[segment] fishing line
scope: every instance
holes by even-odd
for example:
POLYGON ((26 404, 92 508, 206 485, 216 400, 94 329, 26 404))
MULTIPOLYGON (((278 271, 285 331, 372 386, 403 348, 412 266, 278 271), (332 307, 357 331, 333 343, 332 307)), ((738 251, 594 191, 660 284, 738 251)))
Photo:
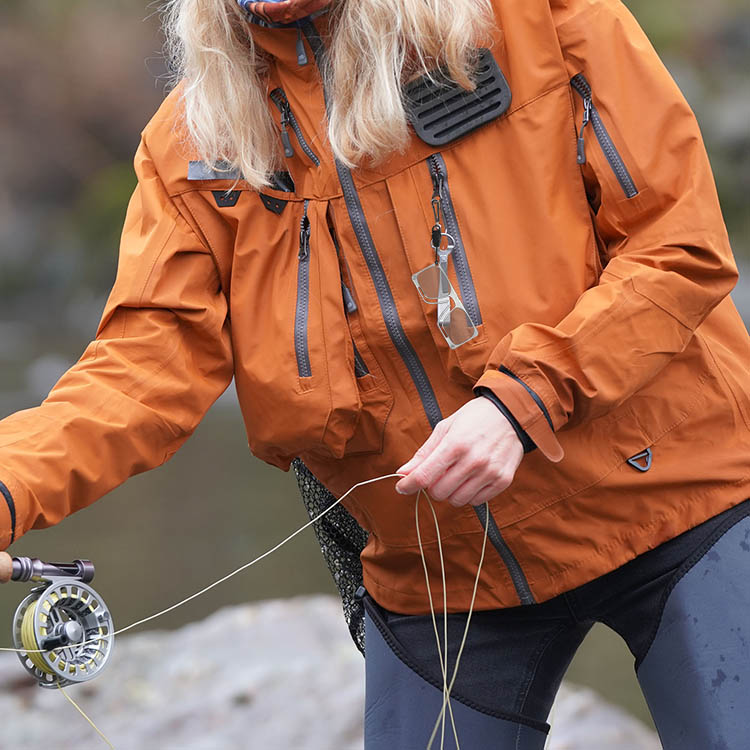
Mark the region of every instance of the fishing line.
MULTIPOLYGON (((460 750, 455 722, 450 701, 450 697, 466 641, 484 559, 488 532, 485 525, 481 554, 464 631, 451 678, 448 683, 447 604, 447 592, 444 560, 438 519, 429 496, 425 493, 435 524, 440 561, 443 592, 443 618, 444 644, 441 646, 419 523, 419 498, 424 491, 420 490, 417 496, 415 511, 417 535, 426 581, 431 614, 443 677, 443 703, 427 746, 429 750, 439 729, 442 725, 441 750, 444 746, 446 708, 449 714, 456 747, 460 750)), ((360 487, 391 478, 402 478, 404 474, 392 473, 356 483, 326 509, 262 554, 194 593, 164 609, 113 632, 101 632, 95 637, 76 643, 77 648, 91 644, 101 644, 106 640, 110 646, 112 638, 158 618, 194 600, 269 556, 321 519, 343 501, 347 496, 360 487)), ((65 649, 41 649, 31 629, 35 606, 30 606, 24 616, 21 632, 25 648, 14 648, 0 647, 0 652, 13 652, 27 655, 33 665, 48 674, 52 674, 47 665, 36 655, 47 654, 65 649)), ((66 692, 58 680, 56 686, 113 750, 113 745, 85 713, 66 692)))
POLYGON ((83 710, 67 692, 58 681, 57 686, 65 697, 76 709, 106 743, 112 750, 115 750, 114 746, 110 741, 83 710))
MULTIPOLYGON (((450 696, 457 676, 458 670, 466 643, 469 627, 474 609, 475 601, 484 560, 488 535, 488 525, 485 524, 481 552, 463 635, 458 651, 450 683, 446 685, 446 680, 448 660, 447 649, 447 589, 445 583, 445 571, 440 532, 437 516, 429 496, 421 489, 417 496, 415 507, 415 513, 417 536, 425 576, 431 615, 444 682, 443 691, 443 703, 429 739, 426 750, 430 750, 438 729, 442 724, 441 743, 441 750, 444 746, 446 706, 449 712, 456 746, 456 750, 460 750, 454 718, 450 701, 450 696), (419 499, 423 491, 431 510, 436 530, 441 567, 442 582, 443 586, 445 650, 445 657, 443 658, 431 591, 429 577, 419 525, 419 499)), ((487 502, 484 509, 489 512, 487 502)))
MULTIPOLYGON (((182 600, 158 612, 134 622, 111 633, 78 643, 81 646, 92 643, 121 634, 160 617, 178 608, 203 595, 212 589, 259 562, 275 552, 298 535, 322 518, 344 500, 347 496, 360 487, 390 478, 402 478, 403 474, 394 473, 381 476, 360 482, 354 485, 331 505, 276 545, 249 562, 244 564, 231 572, 182 600)), ((29 650, 12 648, 0 648, 0 651, 30 654, 47 653, 45 649, 33 649, 29 650)))
MULTIPOLYGON (((444 562, 440 530, 436 515, 429 496, 423 489, 417 493, 415 504, 415 520, 417 536, 425 578, 432 622, 435 635, 440 666, 443 678, 443 706, 436 724, 441 724, 441 750, 444 748, 445 730, 445 712, 446 696, 448 691, 447 678, 448 663, 447 630, 447 591, 444 562), (436 536, 440 559, 443 597, 443 618, 444 648, 441 648, 431 589, 419 522, 419 501, 423 492, 432 512, 436 530, 436 536)), ((451 705, 448 700, 449 711, 454 738, 458 750, 459 744, 451 705)), ((430 750, 435 734, 437 728, 434 728, 426 749, 430 750)))
MULTIPOLYGON (((76 648, 80 653, 81 647, 100 644, 106 641, 110 649, 113 637, 160 617, 176 609, 201 596, 222 583, 266 558, 322 518, 339 504, 357 488, 389 478, 402 478, 404 474, 394 473, 366 480, 355 484, 327 508, 277 544, 259 556, 182 600, 160 611, 113 632, 105 632, 100 628, 96 637, 76 642, 76 648)), ((40 648, 33 625, 38 601, 30 601, 23 617, 19 635, 25 648, 14 648, 0 647, 1 652, 12 652, 25 655, 36 669, 49 680, 56 676, 47 660, 42 658, 42 654, 57 661, 56 668, 60 672, 60 662, 65 669, 64 657, 58 657, 57 651, 65 652, 65 648, 47 649, 40 648)), ((58 676, 56 685, 67 699, 89 723, 112 750, 114 746, 64 689, 58 676)), ((87 607, 90 603, 85 591, 92 591, 78 581, 70 585, 71 591, 65 593, 80 599, 81 605, 87 607)), ((102 653, 98 645, 95 649, 89 648, 89 652, 102 653)))

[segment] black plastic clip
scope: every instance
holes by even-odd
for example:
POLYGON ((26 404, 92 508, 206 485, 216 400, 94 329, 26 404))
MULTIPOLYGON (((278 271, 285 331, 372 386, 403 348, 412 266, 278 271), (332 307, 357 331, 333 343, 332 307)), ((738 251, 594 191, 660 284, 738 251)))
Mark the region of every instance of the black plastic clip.
POLYGON ((646 472, 651 468, 652 464, 653 456, 651 448, 649 448, 627 459, 627 463, 634 468, 641 472, 646 472))

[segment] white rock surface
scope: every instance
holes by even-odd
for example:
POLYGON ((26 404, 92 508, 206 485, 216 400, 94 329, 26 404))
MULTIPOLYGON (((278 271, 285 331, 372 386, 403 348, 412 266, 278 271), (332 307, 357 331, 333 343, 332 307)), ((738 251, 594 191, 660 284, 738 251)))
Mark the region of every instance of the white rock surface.
MULTIPOLYGON (((349 639, 337 599, 317 596, 227 608, 175 632, 147 632, 118 638, 111 661, 102 674, 89 683, 67 689, 119 750, 362 750, 363 661, 349 639)), ((0 750, 97 750, 107 747, 57 691, 38 688, 28 677, 14 654, 0 654, 0 750)), ((653 733, 588 690, 565 685, 555 706, 550 750, 658 750, 660 746, 653 733)))

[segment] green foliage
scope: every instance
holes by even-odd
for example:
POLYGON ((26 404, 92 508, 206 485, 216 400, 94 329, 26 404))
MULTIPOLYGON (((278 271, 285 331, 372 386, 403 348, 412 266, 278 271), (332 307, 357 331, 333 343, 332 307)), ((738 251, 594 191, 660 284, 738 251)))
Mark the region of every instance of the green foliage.
POLYGON ((81 249, 81 271, 80 284, 102 295, 112 284, 118 245, 128 201, 136 183, 132 165, 130 161, 114 163, 103 168, 86 183, 78 195, 68 219, 69 229, 78 242, 81 249))

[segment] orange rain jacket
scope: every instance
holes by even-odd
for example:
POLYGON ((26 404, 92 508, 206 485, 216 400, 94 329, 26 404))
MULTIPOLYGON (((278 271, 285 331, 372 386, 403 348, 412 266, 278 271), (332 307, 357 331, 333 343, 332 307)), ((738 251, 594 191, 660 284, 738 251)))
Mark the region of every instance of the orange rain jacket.
MULTIPOLYGON (((334 163, 325 135, 325 103, 318 66, 325 58, 326 15, 304 25, 305 65, 298 64, 296 29, 253 28, 254 39, 271 57, 268 107, 289 139, 288 172, 260 194, 192 156, 175 126, 180 90, 170 95, 145 130, 135 163, 139 181, 125 220, 118 275, 95 340, 41 405, 0 422, 1 540, 4 546, 32 527, 48 526, 98 498, 130 476, 165 462, 177 450, 234 375, 252 452, 283 469, 298 455, 336 496, 358 481, 394 471, 416 451, 438 421, 473 397, 476 385, 492 388, 539 447, 524 457, 513 485, 490 503, 491 542, 476 606, 488 609, 544 600, 609 571, 750 495, 750 352, 747 333, 728 295, 737 276, 703 143, 692 112, 634 19, 617 0, 494 0, 497 26, 491 51, 511 86, 513 103, 502 117, 443 147, 430 147, 414 135, 408 149, 375 168, 347 169, 334 163), (455 242, 449 274, 480 334, 453 351, 436 328, 436 307, 422 301, 410 277, 433 261, 430 234, 435 183, 455 242), (583 129, 584 165, 577 159, 585 109, 591 121, 583 129)), ((372 535, 362 557, 366 587, 380 603, 399 612, 425 612, 428 605, 415 533, 414 500, 397 495, 390 481, 358 489, 346 507, 372 535)), ((482 512, 438 504, 451 610, 467 609, 482 538, 482 512)), ((423 513, 423 534, 431 570, 439 570, 432 518, 423 513)))

